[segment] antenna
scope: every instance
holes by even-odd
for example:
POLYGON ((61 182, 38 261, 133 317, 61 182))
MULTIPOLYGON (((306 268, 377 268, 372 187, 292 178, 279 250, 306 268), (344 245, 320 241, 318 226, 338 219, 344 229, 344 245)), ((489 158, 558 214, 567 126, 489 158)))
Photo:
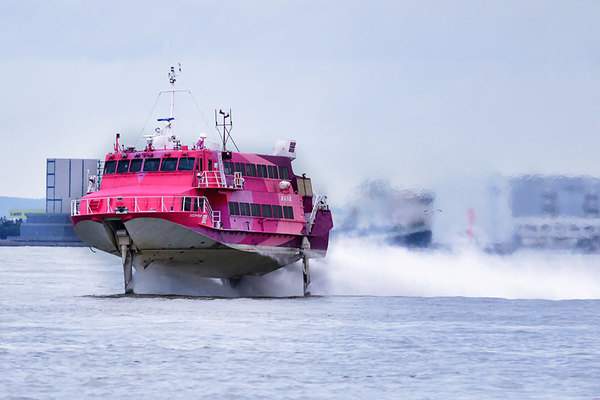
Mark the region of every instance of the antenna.
POLYGON ((174 119, 174 107, 175 91, 176 93, 175 87, 176 79, 182 72, 181 63, 178 63, 178 69, 177 74, 174 66, 171 66, 168 76, 169 78, 169 82, 172 86, 172 89, 167 91, 163 91, 158 94, 161 94, 166 92, 171 93, 170 109, 170 113, 169 118, 162 118, 157 120, 160 122, 167 122, 165 127, 170 137, 172 134, 172 122, 174 119))
POLYGON ((233 125, 231 115, 231 108, 228 113, 225 112, 221 109, 219 109, 218 114, 215 108, 215 126, 222 140, 223 151, 226 151, 226 145, 228 140, 231 139, 235 146, 238 151, 237 146, 233 140, 231 136, 231 130, 233 125), (219 113, 222 117, 223 122, 219 125, 218 118, 219 113), (219 130, 219 128, 223 128, 223 133, 219 130))
POLYGON ((177 76, 181 75, 182 72, 181 63, 178 63, 178 73, 175 72, 175 67, 171 66, 170 68, 169 77, 169 81, 173 87, 175 86, 176 78, 177 76))

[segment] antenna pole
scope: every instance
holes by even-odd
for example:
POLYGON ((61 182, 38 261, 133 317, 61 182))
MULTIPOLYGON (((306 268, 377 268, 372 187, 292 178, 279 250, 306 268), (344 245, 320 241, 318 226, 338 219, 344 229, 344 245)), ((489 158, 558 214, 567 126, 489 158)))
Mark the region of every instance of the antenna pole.
POLYGON ((223 123, 219 125, 218 120, 217 112, 215 109, 215 120, 216 128, 220 136, 221 134, 218 128, 223 127, 222 142, 222 147, 223 151, 227 151, 226 150, 227 139, 231 137, 230 133, 232 128, 231 113, 231 109, 228 114, 221 109, 220 108, 219 112, 223 117, 223 123))
MULTIPOLYGON (((167 125, 168 134, 171 135, 172 133, 172 121, 174 118, 174 107, 175 91, 176 93, 175 86, 176 78, 178 75, 175 71, 175 67, 171 66, 169 74, 169 81, 173 88, 169 91, 171 94, 170 109, 170 113, 167 125)), ((179 68, 178 72, 181 73, 181 64, 179 64, 179 68)))
POLYGON ((172 134, 172 120, 174 116, 174 108, 175 88, 176 76, 174 67, 172 65, 169 74, 169 81, 172 87, 171 94, 170 109, 169 120, 167 124, 167 127, 169 136, 173 135, 172 134))

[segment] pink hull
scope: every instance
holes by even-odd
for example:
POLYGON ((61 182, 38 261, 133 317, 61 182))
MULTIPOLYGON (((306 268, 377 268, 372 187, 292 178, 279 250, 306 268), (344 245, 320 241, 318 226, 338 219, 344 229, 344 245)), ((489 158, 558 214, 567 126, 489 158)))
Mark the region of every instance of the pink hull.
MULTIPOLYGON (((117 231, 125 232, 131 241, 133 264, 134 268, 144 268, 155 263, 173 268, 188 270, 200 276, 219 278, 227 278, 250 274, 262 275, 301 259, 302 236, 287 234, 269 234, 236 230, 213 229, 202 226, 186 226, 180 223, 186 221, 187 216, 182 213, 140 213, 133 216, 129 215, 117 216, 113 214, 87 216, 81 215, 72 217, 76 233, 89 245, 110 253, 121 256, 117 231)), ((308 250, 310 257, 323 257, 327 248, 320 248, 319 244, 327 242, 327 238, 314 237, 315 246, 308 250)))

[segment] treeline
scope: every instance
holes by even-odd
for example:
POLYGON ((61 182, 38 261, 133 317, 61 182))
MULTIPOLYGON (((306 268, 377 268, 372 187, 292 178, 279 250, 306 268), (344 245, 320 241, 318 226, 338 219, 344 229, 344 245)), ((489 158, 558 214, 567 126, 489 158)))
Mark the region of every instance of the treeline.
POLYGON ((22 222, 20 218, 15 222, 5 217, 0 217, 0 239, 5 239, 9 236, 20 236, 20 226, 22 222))

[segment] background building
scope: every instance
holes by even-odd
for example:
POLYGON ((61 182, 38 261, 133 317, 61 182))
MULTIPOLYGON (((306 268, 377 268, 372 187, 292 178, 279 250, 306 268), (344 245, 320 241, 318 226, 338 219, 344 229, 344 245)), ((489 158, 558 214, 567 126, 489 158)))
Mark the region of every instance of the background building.
POLYGON ((492 246, 526 247, 596 251, 600 250, 600 179, 586 176, 550 176, 526 175, 512 178, 506 178, 504 182, 497 180, 490 186, 490 211, 495 220, 510 218, 503 224, 494 223, 489 227, 490 237, 494 239, 492 246), (501 225, 510 229, 504 234, 498 230, 501 225))
POLYGON ((88 186, 88 177, 92 175, 98 175, 99 160, 93 159, 61 159, 53 158, 47 160, 46 183, 46 212, 27 214, 27 220, 20 226, 20 237, 11 239, 21 242, 31 243, 40 242, 47 244, 75 245, 81 242, 75 234, 70 218, 71 201, 80 198, 86 194, 88 186))
POLYGON ((98 160, 94 159, 54 159, 47 159, 46 184, 46 213, 66 214, 70 214, 70 208, 71 200, 81 198, 87 191, 89 175, 98 175, 98 160))
POLYGON ((46 211, 39 209, 11 209, 10 211, 9 209, 9 214, 8 218, 12 221, 15 222, 18 220, 26 221, 27 218, 27 214, 35 214, 43 213, 46 211))

